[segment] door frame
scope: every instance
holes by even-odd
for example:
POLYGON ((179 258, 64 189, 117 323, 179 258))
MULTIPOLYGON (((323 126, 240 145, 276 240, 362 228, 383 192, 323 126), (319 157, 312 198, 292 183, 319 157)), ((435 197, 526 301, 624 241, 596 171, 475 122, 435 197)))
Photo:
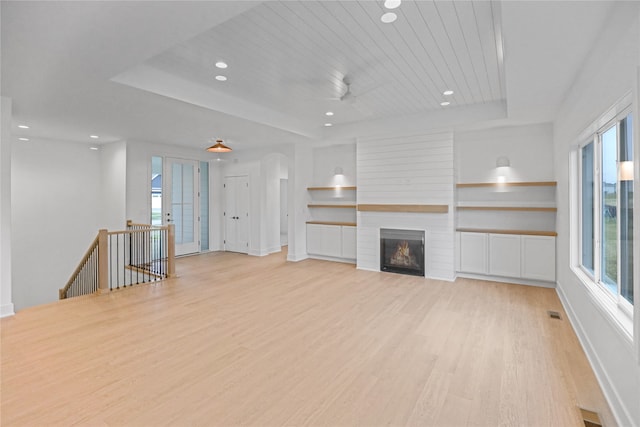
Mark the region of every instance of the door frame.
MULTIPOLYGON (((189 244, 194 245, 195 251, 189 250, 182 252, 179 249, 179 245, 176 241, 176 256, 201 253, 200 236, 200 230, 201 226, 200 221, 200 160, 194 159, 189 159, 167 156, 163 156, 163 175, 167 178, 162 180, 162 221, 163 225, 167 225, 167 215, 171 210, 171 202, 172 192, 171 187, 172 183, 171 181, 172 175, 171 166, 172 162, 177 163, 192 163, 194 167, 193 201, 194 231, 193 229, 194 242, 189 244)), ((173 220, 169 223, 175 223, 173 220)))
POLYGON ((249 254, 249 247, 251 239, 251 226, 249 213, 251 200, 249 181, 249 174, 243 175, 227 175, 223 177, 223 228, 223 250, 225 251, 249 254), (247 224, 246 222, 247 244, 243 251, 237 250, 230 250, 227 243, 228 239, 227 232, 227 225, 229 208, 228 204, 227 191, 226 185, 229 178, 245 178, 247 185, 246 201, 247 207, 247 224))

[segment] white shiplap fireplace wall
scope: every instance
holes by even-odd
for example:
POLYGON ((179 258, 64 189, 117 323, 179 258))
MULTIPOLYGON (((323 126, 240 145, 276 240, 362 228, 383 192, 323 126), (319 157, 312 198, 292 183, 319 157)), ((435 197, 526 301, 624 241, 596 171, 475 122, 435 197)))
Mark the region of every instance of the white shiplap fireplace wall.
POLYGON ((449 280, 455 279, 454 183, 454 161, 453 136, 450 132, 437 134, 369 140, 359 140, 357 144, 357 204, 417 204, 448 205, 449 213, 357 212, 357 267, 361 269, 379 271, 380 255, 379 228, 425 230, 425 277, 449 280))

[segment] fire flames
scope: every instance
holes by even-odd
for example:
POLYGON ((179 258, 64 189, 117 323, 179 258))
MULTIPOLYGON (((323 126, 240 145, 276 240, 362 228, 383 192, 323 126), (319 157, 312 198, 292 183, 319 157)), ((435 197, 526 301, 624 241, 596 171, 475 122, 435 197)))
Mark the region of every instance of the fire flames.
POLYGON ((389 261, 391 265, 403 266, 408 267, 420 267, 416 260, 415 256, 411 254, 409 243, 405 240, 406 241, 401 241, 397 244, 395 253, 391 257, 389 261))

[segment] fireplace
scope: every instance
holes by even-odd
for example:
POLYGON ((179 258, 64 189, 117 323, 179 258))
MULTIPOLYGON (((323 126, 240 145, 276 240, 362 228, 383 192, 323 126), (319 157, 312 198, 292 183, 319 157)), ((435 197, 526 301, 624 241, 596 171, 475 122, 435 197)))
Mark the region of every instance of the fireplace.
POLYGON ((381 271, 420 276, 425 276, 425 259, 424 252, 425 232, 420 230, 380 229, 380 269, 381 271))

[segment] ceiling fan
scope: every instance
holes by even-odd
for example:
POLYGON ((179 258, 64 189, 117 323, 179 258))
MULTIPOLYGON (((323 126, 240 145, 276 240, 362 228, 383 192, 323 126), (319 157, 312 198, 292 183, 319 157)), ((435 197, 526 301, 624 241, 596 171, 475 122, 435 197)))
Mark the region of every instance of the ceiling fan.
POLYGON ((339 101, 353 106, 359 111, 367 117, 373 113, 361 102, 356 102, 358 98, 359 98, 366 94, 379 88, 383 84, 377 84, 361 91, 356 95, 351 91, 352 81, 349 76, 345 75, 342 80, 344 88, 342 93, 339 97, 327 98, 328 100, 335 101, 339 101))
MULTIPOLYGON (((351 87, 352 83, 350 78, 345 75, 342 80, 343 85, 345 89, 339 97, 328 98, 328 100, 341 101, 349 101, 353 102, 356 100, 357 96, 351 91, 351 87)), ((371 89, 364 92, 359 95, 360 96, 368 92, 374 88, 371 89)))

